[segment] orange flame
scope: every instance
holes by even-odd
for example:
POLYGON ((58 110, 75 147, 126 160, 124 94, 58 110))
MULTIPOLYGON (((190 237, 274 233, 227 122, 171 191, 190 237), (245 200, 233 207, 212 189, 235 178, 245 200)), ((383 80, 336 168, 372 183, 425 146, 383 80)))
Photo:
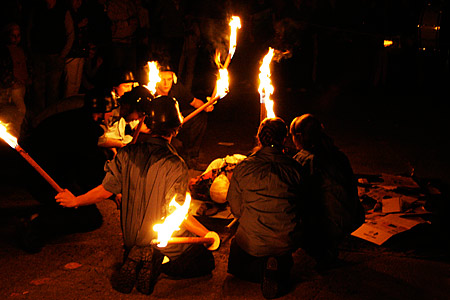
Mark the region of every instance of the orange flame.
POLYGON ((229 24, 231 31, 230 38, 229 53, 231 56, 231 58, 234 54, 236 49, 237 41, 237 29, 239 29, 241 28, 241 24, 240 19, 238 16, 232 16, 231 20, 230 20, 229 24))
POLYGON ((161 81, 161 79, 159 73, 159 65, 157 61, 152 61, 147 63, 148 71, 148 81, 147 85, 143 85, 155 96, 157 83, 161 81))
POLYGON ((0 138, 4 140, 10 147, 15 148, 18 146, 17 139, 16 137, 7 132, 7 124, 5 124, 0 121, 0 138))
POLYGON ((175 210, 168 216, 167 216, 162 224, 157 224, 153 226, 153 230, 158 233, 157 241, 158 239, 158 247, 165 247, 172 235, 175 231, 179 230, 179 227, 186 217, 190 206, 191 198, 190 194, 188 192, 186 195, 185 201, 183 205, 179 205, 175 200, 175 195, 169 204, 169 207, 174 207, 175 210))
POLYGON ((270 64, 274 55, 274 49, 270 47, 268 52, 264 58, 259 70, 260 70, 259 78, 260 80, 260 84, 258 89, 260 96, 260 103, 264 103, 267 113, 267 118, 274 118, 275 116, 273 109, 274 102, 270 98, 274 91, 274 87, 272 86, 270 76, 271 78, 270 64))
POLYGON ((388 47, 393 45, 393 41, 391 40, 384 40, 384 47, 388 47))

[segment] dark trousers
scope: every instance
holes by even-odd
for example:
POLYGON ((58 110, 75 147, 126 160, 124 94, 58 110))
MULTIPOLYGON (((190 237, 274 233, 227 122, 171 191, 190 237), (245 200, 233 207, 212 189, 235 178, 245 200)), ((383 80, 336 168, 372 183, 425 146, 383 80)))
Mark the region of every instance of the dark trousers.
MULTIPOLYGON (((247 281, 258 283, 262 282, 265 266, 269 256, 257 257, 251 255, 246 252, 236 243, 234 238, 231 243, 228 264, 228 273, 247 281)), ((290 273, 290 271, 293 265, 292 253, 288 253, 283 255, 273 256, 277 259, 278 265, 278 270, 280 271, 280 275, 285 278, 287 283, 290 273)))
POLYGON ((180 257, 175 260, 162 265, 161 271, 167 275, 178 278, 190 278, 204 276, 210 274, 214 270, 215 266, 214 258, 211 251, 207 250, 203 245, 194 245, 193 246, 180 255, 180 257))
MULTIPOLYGON (((189 160, 194 158, 198 158, 202 141, 205 134, 207 128, 207 124, 208 116, 206 112, 201 112, 183 125, 178 134, 177 139, 182 142, 182 149, 177 149, 179 153, 185 160, 189 160)), ((183 113, 184 116, 186 116, 190 113, 183 113)))

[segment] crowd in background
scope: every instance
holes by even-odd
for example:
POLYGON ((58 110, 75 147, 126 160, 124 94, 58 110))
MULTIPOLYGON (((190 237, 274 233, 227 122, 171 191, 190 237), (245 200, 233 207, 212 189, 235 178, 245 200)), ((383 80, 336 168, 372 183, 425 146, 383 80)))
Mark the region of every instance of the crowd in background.
MULTIPOLYGON (((228 35, 228 19, 233 14, 240 15, 245 25, 245 42, 251 43, 256 51, 254 60, 258 61, 269 45, 283 51, 289 51, 290 59, 281 62, 284 71, 295 76, 289 76, 287 83, 292 85, 294 81, 302 87, 309 87, 318 82, 330 83, 344 72, 351 73, 353 68, 365 69, 367 80, 375 86, 385 83, 388 58, 382 44, 383 39, 399 37, 402 49, 414 47, 417 42, 417 26, 427 1, 397 1, 265 0, 243 1, 223 0, 219 1, 147 0, 9 0, 2 2, 1 24, 2 28, 1 74, 0 83, 2 102, 13 102, 21 113, 25 114, 25 108, 36 115, 53 103, 75 94, 84 93, 95 86, 108 84, 108 74, 115 68, 126 68, 136 74, 140 81, 146 82, 143 66, 149 61, 155 60, 165 65, 170 65, 182 83, 189 89, 208 89, 210 86, 193 87, 199 55, 203 55, 206 62, 212 64, 215 50, 227 51, 228 35), (352 66, 348 64, 350 57, 360 61, 352 66)), ((444 7, 441 1, 434 1, 429 7, 440 9, 444 7)), ((427 22, 439 22, 437 14, 435 21, 430 9, 427 22)))

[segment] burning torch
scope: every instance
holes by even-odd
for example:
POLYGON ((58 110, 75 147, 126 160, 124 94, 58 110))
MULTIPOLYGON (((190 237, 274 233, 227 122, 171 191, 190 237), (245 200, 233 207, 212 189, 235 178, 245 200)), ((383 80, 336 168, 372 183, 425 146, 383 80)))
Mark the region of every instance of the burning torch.
POLYGON ((63 191, 63 189, 39 166, 29 155, 17 142, 17 138, 8 133, 5 125, 0 121, 0 138, 4 140, 9 146, 17 151, 35 170, 54 188, 58 193, 63 191))
POLYGON ((241 24, 239 16, 233 16, 230 21, 229 24, 231 32, 230 35, 230 43, 228 52, 227 56, 223 65, 221 64, 220 57, 220 53, 216 50, 215 61, 219 69, 217 82, 212 94, 209 100, 203 105, 198 108, 190 114, 184 118, 184 122, 186 122, 211 105, 212 105, 218 100, 224 97, 228 92, 228 71, 227 69, 236 50, 237 42, 237 29, 241 29, 241 24))
POLYGON ((270 47, 268 52, 263 59, 262 63, 260 67, 260 75, 259 73, 260 84, 258 89, 260 96, 261 111, 260 114, 260 121, 264 120, 266 117, 270 118, 274 118, 275 114, 273 110, 274 101, 270 98, 274 91, 274 88, 271 83, 271 76, 270 65, 272 60, 274 56, 274 49, 270 47))
MULTIPOLYGON (((156 87, 157 85, 161 80, 159 73, 159 67, 160 67, 157 61, 149 61, 148 63, 147 61, 148 75, 148 84, 143 86, 148 89, 152 95, 156 95, 156 87)), ((130 144, 135 144, 139 135, 141 129, 144 123, 146 116, 144 116, 139 122, 137 126, 133 135, 133 138, 130 144)))
POLYGON ((216 232, 210 231, 207 229, 198 221, 192 216, 188 214, 191 198, 190 194, 187 193, 185 201, 183 205, 180 205, 176 202, 174 197, 169 204, 169 207, 174 207, 175 209, 170 215, 165 218, 163 223, 154 225, 153 229, 158 233, 158 238, 151 241, 151 245, 156 245, 159 247, 164 247, 170 244, 204 244, 212 251, 217 249, 220 244, 220 238, 216 232), (186 229, 191 232, 200 236, 201 237, 172 237, 173 232, 177 231, 182 223, 183 223, 186 229))

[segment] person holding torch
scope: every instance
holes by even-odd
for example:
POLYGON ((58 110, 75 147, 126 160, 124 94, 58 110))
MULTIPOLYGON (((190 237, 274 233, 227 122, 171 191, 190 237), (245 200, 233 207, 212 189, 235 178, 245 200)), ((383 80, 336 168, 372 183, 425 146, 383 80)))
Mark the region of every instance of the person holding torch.
MULTIPOLYGON (((119 272, 113 276, 112 281, 113 288, 122 293, 130 293, 135 285, 137 290, 144 294, 151 294, 160 272, 177 277, 194 277, 209 274, 215 268, 214 257, 202 244, 170 244, 163 248, 152 245, 152 241, 158 236, 152 227, 171 213, 169 204, 173 198, 178 203, 184 203, 187 189, 188 175, 188 169, 184 161, 170 144, 171 140, 177 135, 183 120, 176 100, 168 96, 160 96, 153 99, 149 91, 147 97, 140 97, 146 106, 145 110, 146 114, 145 125, 150 131, 141 133, 139 141, 121 148, 113 159, 105 165, 106 175, 101 185, 82 195, 74 196, 69 190, 65 190, 56 196, 56 201, 65 207, 77 207, 99 202, 115 195, 122 195, 118 205, 121 211, 121 224, 125 251, 124 260, 119 272), (162 264, 164 256, 169 257, 169 263, 162 264)), ((174 234, 178 237, 193 237, 196 230, 191 222, 185 220, 180 229, 174 234)))
MULTIPOLYGON (((182 157, 183 157, 190 168, 202 170, 206 169, 206 166, 202 166, 198 161, 201 144, 205 133, 206 133, 208 117, 207 113, 210 112, 214 109, 214 105, 210 105, 184 125, 177 136, 177 140, 181 141, 182 145, 181 147, 177 147, 182 157)), ((181 114, 185 117, 204 104, 202 100, 193 96, 181 83, 177 82, 176 76, 173 70, 168 66, 162 66, 160 69, 160 74, 161 80, 156 87, 156 94, 174 97, 179 102, 181 114)))

